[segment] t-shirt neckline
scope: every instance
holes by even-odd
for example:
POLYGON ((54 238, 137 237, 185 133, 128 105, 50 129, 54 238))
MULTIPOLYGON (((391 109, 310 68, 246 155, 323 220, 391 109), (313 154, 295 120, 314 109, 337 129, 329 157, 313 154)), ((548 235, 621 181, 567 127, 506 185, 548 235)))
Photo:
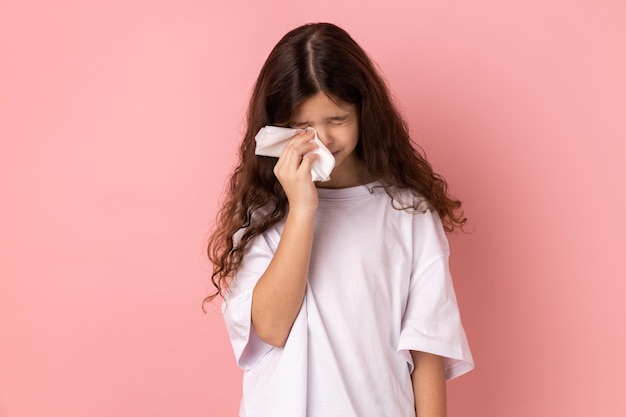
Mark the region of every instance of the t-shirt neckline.
POLYGON ((319 200, 335 200, 367 197, 373 195, 378 189, 382 189, 382 186, 378 180, 367 184, 350 187, 333 189, 327 188, 317 188, 319 200))

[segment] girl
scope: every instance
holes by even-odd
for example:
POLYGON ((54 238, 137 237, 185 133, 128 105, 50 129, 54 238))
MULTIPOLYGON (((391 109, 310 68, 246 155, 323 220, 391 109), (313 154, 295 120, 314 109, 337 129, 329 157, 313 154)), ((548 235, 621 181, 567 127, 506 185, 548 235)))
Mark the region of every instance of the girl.
POLYGON ((444 230, 451 231, 465 223, 460 202, 447 194, 447 184, 412 145, 406 124, 392 102, 387 88, 365 52, 345 31, 331 24, 307 24, 286 34, 272 50, 258 77, 249 105, 246 133, 240 148, 240 161, 230 178, 230 187, 207 251, 214 266, 212 279, 218 291, 206 300, 222 295, 224 317, 238 364, 244 371, 240 416, 255 417, 364 417, 440 417, 446 414, 446 381, 473 369, 473 362, 461 322, 448 267, 449 249, 444 230), (255 134, 267 125, 302 129, 287 144, 279 158, 255 156, 255 134), (319 157, 314 132, 336 160, 328 182, 312 182, 311 167, 319 157))

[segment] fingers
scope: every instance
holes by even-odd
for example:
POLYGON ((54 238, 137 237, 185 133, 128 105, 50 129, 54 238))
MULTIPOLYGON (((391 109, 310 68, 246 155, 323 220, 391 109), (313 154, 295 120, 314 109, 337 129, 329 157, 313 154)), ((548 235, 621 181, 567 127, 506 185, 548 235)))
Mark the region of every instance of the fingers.
POLYGON ((312 142, 314 135, 313 131, 302 131, 295 135, 289 142, 285 148, 283 154, 286 152, 295 151, 301 155, 303 155, 315 149, 318 145, 314 142, 312 142))
POLYGON ((318 147, 317 143, 311 141, 315 134, 311 131, 304 131, 294 136, 286 146, 274 168, 274 172, 284 191, 289 202, 290 210, 295 210, 304 209, 308 210, 317 208, 318 200, 316 188, 312 180, 311 171, 312 164, 319 158, 319 155, 309 153, 318 147))
POLYGON ((308 154, 303 157, 302 162, 298 170, 303 171, 307 173, 310 173, 312 168, 313 163, 319 159, 321 155, 317 154, 308 154))
POLYGON ((312 131, 303 131, 294 136, 283 150, 275 168, 275 173, 281 172, 283 176, 291 172, 295 172, 299 171, 302 163, 303 163, 305 155, 308 157, 313 157, 313 161, 306 162, 310 170, 310 165, 319 157, 316 155, 307 155, 318 147, 317 143, 310 141, 313 139, 314 135, 312 131))

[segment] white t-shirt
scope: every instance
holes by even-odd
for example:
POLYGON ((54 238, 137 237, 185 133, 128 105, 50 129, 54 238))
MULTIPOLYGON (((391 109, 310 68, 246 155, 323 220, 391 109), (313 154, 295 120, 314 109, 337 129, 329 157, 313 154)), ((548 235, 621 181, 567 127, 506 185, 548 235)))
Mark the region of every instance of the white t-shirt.
MULTIPOLYGON (((409 350, 423 351, 444 356, 447 380, 473 369, 473 361, 461 322, 448 265, 449 247, 440 219, 433 211, 398 210, 392 206, 392 200, 378 183, 361 186, 341 189, 318 189, 319 205, 316 213, 313 246, 306 292, 302 306, 283 349, 272 347, 259 339, 251 325, 251 304, 253 288, 274 255, 284 226, 284 220, 253 240, 248 248, 223 304, 224 317, 238 364, 244 371, 240 417, 415 417, 414 398, 410 376, 413 366, 409 350)), ((408 191, 402 194, 410 202, 415 198, 408 191)))

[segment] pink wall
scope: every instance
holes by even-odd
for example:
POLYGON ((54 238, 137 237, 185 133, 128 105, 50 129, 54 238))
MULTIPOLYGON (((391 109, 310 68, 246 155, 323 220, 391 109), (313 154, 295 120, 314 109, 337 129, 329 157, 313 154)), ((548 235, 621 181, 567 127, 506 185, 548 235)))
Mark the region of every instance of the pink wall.
POLYGON ((474 234, 451 236, 457 292, 477 364, 476 371, 450 383, 450 416, 625 416, 626 328, 624 246, 626 231, 626 75, 626 2, 608 0, 413 1, 379 4, 373 2, 322 0, 310 3, 281 0, 240 2, 160 1, 3 1, 0 7, 0 409, 1 417, 232 416, 237 410, 240 378, 217 307, 204 316, 199 303, 208 290, 209 266, 202 252, 225 176, 231 167, 250 88, 268 51, 285 31, 307 21, 332 21, 345 27, 372 55, 384 71, 417 137, 432 161, 464 201, 474 234))

